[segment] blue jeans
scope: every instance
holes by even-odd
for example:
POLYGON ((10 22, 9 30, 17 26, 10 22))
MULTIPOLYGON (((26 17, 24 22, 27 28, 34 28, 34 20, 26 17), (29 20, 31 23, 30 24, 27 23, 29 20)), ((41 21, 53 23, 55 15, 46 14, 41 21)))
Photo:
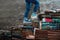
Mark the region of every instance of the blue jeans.
POLYGON ((37 12, 37 11, 39 7, 39 2, 36 0, 32 0, 34 1, 30 0, 30 2, 29 2, 26 0, 25 0, 26 4, 26 10, 24 16, 24 17, 28 18, 28 16, 30 9, 33 3, 34 4, 35 4, 33 11, 33 12, 37 12))

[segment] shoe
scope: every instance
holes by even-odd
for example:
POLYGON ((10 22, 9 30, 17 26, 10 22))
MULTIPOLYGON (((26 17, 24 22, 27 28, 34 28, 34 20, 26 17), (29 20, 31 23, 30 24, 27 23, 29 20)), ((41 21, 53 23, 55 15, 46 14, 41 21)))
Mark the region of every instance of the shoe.
POLYGON ((24 18, 23 23, 31 23, 31 20, 27 18, 24 18))
POLYGON ((32 20, 31 19, 27 19, 27 22, 32 22, 32 20))
POLYGON ((32 13, 31 18, 33 20, 37 19, 37 15, 38 16, 36 13, 32 13))

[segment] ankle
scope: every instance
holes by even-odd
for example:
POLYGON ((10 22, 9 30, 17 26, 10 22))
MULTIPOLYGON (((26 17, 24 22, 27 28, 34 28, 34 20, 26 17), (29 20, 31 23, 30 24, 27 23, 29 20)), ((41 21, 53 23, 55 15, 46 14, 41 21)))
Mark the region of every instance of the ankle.
POLYGON ((38 12, 34 12, 32 13, 36 13, 38 12))

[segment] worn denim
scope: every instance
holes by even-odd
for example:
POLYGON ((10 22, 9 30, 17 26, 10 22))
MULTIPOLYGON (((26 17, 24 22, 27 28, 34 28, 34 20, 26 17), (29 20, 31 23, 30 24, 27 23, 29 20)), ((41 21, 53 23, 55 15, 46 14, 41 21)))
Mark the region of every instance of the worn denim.
POLYGON ((25 0, 26 4, 26 8, 25 12, 24 17, 28 18, 28 16, 30 9, 33 3, 35 5, 33 11, 33 12, 37 12, 37 11, 39 7, 39 1, 37 0, 25 0))

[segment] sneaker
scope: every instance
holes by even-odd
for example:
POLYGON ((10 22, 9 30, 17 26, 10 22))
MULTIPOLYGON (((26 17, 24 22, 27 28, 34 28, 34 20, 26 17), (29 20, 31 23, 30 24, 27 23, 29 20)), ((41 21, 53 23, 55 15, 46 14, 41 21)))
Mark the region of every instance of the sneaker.
POLYGON ((31 20, 27 18, 24 18, 23 23, 31 23, 31 20))
POLYGON ((33 20, 29 19, 28 18, 28 22, 31 22, 33 20))
POLYGON ((36 13, 32 13, 31 18, 32 20, 37 19, 37 14, 36 13))

